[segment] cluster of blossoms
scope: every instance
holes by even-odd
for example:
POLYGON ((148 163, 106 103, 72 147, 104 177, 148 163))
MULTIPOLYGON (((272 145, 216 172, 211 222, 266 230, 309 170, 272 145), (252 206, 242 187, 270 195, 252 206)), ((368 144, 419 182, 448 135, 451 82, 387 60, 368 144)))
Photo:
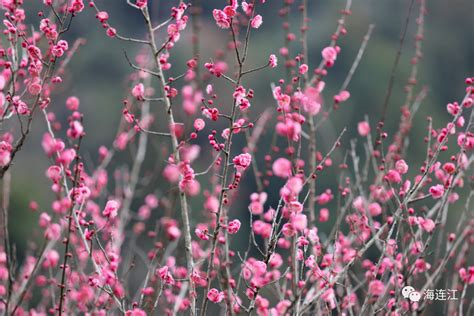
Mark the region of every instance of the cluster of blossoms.
MULTIPOLYGON (((217 8, 207 14, 218 32, 229 32, 230 43, 211 60, 197 54, 200 9, 181 2, 161 24, 152 17, 146 0, 132 0, 127 3, 144 17, 146 34, 143 39, 122 37, 109 23, 115 18, 91 0, 88 6, 111 39, 144 45, 134 61, 127 60, 132 69, 116 138, 98 149, 93 164, 83 157, 82 140, 87 137, 80 98, 70 95, 63 106, 56 101, 56 86, 64 85, 61 76, 81 41, 71 44, 62 38, 74 16, 86 10, 83 0, 63 1, 44 0, 38 27, 25 24, 26 14, 20 0, 3 0, 5 41, 0 48, 0 123, 10 129, 0 134, 0 175, 4 193, 9 191, 11 167, 30 132, 32 120, 42 121, 46 129, 40 144, 50 164, 44 172, 53 195, 50 206, 32 201, 29 206, 42 237, 18 262, 9 240, 8 205, 3 195, 3 241, 0 247, 0 311, 12 315, 83 314, 166 315, 186 314, 203 316, 219 310, 229 315, 252 314, 275 316, 314 314, 369 315, 378 313, 395 316, 432 309, 430 300, 407 300, 400 292, 404 286, 415 286, 421 291, 447 283, 459 292, 459 300, 447 307, 449 315, 466 309, 469 286, 474 284, 474 266, 466 260, 474 240, 471 200, 472 166, 474 159, 474 78, 465 79, 465 97, 460 101, 447 104, 447 122, 427 121, 426 159, 412 162, 407 152, 412 123, 425 91, 414 99, 415 78, 409 78, 399 129, 392 133, 384 128, 384 116, 374 127, 367 119, 359 122, 353 134, 365 147, 364 161, 356 149, 356 139, 345 149, 344 128, 329 148, 319 147, 320 129, 333 113, 351 105, 350 81, 370 37, 371 28, 341 89, 328 97, 327 80, 343 49, 339 39, 348 33, 344 23, 351 13, 349 0, 328 46, 322 48, 317 66, 307 53, 308 1, 300 1, 300 36, 292 32, 289 21, 283 24, 285 46, 263 58, 262 67, 248 67, 250 33, 261 32, 263 7, 275 4, 264 1, 231 1, 223 8, 217 8), (287 74, 271 85, 269 106, 260 114, 254 96, 265 92, 250 87, 245 79, 258 71, 275 72, 283 66, 287 74), (194 54, 183 61, 184 73, 176 73, 179 61, 172 57, 188 26, 192 24, 194 54), (449 209, 458 210, 461 225, 450 227, 447 218, 457 214, 449 209), (125 157, 130 165, 117 167, 109 162, 125 157), (337 180, 336 186, 321 180, 326 173, 337 180), (149 156, 154 163, 150 170, 145 170, 149 156), (299 38, 304 45, 289 45, 299 38), (343 149, 344 159, 336 157, 343 149)), ((425 0, 420 0, 413 74, 417 73, 424 24, 425 0)), ((287 20, 296 0, 283 0, 279 15, 287 20)))

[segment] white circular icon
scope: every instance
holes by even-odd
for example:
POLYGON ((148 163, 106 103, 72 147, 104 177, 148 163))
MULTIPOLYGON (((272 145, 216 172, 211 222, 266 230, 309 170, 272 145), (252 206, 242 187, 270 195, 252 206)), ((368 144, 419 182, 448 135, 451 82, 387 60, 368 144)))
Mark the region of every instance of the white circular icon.
POLYGON ((420 301, 422 295, 411 286, 404 286, 402 290, 402 296, 407 299, 408 299, 413 302, 417 302, 420 301))
POLYGON ((403 286, 402 292, 402 296, 407 299, 408 298, 409 298, 410 293, 414 292, 416 290, 411 286, 405 286, 404 288, 403 286))
POLYGON ((409 294, 409 298, 412 302, 416 302, 420 301, 421 297, 421 294, 419 292, 415 291, 414 291, 409 294))

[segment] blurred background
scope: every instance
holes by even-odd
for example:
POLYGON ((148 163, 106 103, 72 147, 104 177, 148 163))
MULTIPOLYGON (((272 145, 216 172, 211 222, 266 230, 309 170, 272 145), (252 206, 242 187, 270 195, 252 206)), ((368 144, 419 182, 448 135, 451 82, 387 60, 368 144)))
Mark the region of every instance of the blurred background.
MULTIPOLYGON (((373 130, 382 112, 382 106, 410 1, 406 0, 394 1, 362 0, 353 3, 351 16, 347 17, 346 26, 349 33, 338 42, 342 49, 337 61, 326 79, 325 99, 330 101, 344 80, 370 24, 375 24, 372 36, 359 66, 348 88, 352 96, 317 133, 318 149, 325 154, 343 127, 347 126, 348 132, 344 138, 344 144, 348 145, 351 138, 357 137, 357 124, 367 114, 373 130)), ((60 90, 55 91, 50 109, 65 121, 68 114, 65 104, 67 97, 74 95, 80 98, 87 135, 81 149, 89 171, 97 163, 97 151, 101 144, 111 149, 122 115, 123 101, 130 89, 129 75, 133 72, 124 58, 124 52, 133 57, 141 47, 106 37, 104 30, 95 18, 95 12, 86 7, 84 12, 75 18, 67 35, 69 39, 84 38, 86 42, 71 61, 60 90)), ((414 88, 417 94, 423 85, 428 88, 428 94, 415 118, 407 160, 418 168, 427 151, 423 139, 426 134, 426 116, 432 116, 437 128, 450 117, 446 110, 446 103, 461 100, 464 94, 464 77, 474 75, 474 2, 470 0, 427 1, 427 14, 425 18, 425 37, 422 44, 423 57, 419 66, 418 85, 414 88)), ((46 129, 43 118, 34 121, 33 131, 22 151, 18 154, 12 170, 11 222, 11 241, 15 243, 19 259, 23 258, 28 242, 32 237, 41 235, 35 229, 38 214, 32 214, 27 205, 33 200, 38 201, 41 211, 49 210, 53 197, 44 174, 49 164, 41 148, 41 138, 46 129)), ((285 76, 283 61, 278 51, 284 44, 283 20, 278 17, 282 1, 268 0, 264 6, 259 6, 257 10, 263 17, 263 26, 252 33, 250 41, 249 65, 258 66, 266 63, 270 54, 275 53, 280 59, 279 69, 261 71, 247 77, 243 85, 255 90, 251 116, 255 117, 267 107, 275 107, 270 88, 271 83, 285 76)), ((321 50, 329 44, 331 35, 336 28, 340 10, 345 6, 345 1, 309 0, 310 29, 308 33, 310 70, 316 67, 321 59, 321 50)), ((386 129, 391 137, 399 124, 400 108, 405 99, 404 88, 411 69, 410 60, 415 52, 414 39, 419 6, 415 0, 406 38, 396 76, 386 122, 386 129)), ((212 19, 212 9, 224 7, 224 1, 203 0, 200 41, 201 59, 201 72, 204 63, 215 57, 215 51, 227 49, 228 33, 216 27, 212 19)), ((99 9, 109 11, 109 22, 123 36, 141 38, 145 36, 143 19, 139 11, 128 6, 125 0, 96 0, 99 9)), ((185 61, 192 58, 191 24, 173 51, 171 76, 180 75, 185 69, 185 61)), ((248 228, 248 195, 256 190, 252 175, 246 175, 241 191, 241 200, 230 209, 230 216, 242 220, 244 230, 248 228)), ((174 1, 148 0, 156 24, 167 18, 174 1)), ((154 144, 163 140, 151 137, 147 159, 142 170, 146 172, 153 169, 157 160, 166 160, 154 144)), ((142 188, 131 208, 139 208, 146 193, 168 190, 162 183, 153 182, 142 188)), ((134 152, 132 147, 115 155, 111 168, 127 166, 134 152)), ((298 36, 302 18, 295 1, 290 16, 290 30, 298 36)), ((268 128, 258 146, 259 161, 267 152, 273 131, 268 128)), ((197 170, 204 170, 209 162, 209 146, 205 145, 201 151, 201 156, 193 167, 197 170)), ((319 188, 330 186, 337 190, 334 173, 329 172, 321 176, 319 188)), ((278 198, 278 191, 283 182, 273 181, 269 190, 269 205, 275 205, 278 198)), ((192 199, 194 225, 201 219, 202 198, 192 199)), ((290 55, 294 56, 301 51, 299 41, 294 41, 290 48, 290 55)), ((213 80, 222 95, 229 86, 221 80, 213 80)), ((236 138, 235 154, 244 145, 243 138, 236 138)), ((26 7, 35 10, 39 8, 34 1, 26 1, 26 7)), ((154 104, 152 110, 159 117, 162 105, 154 104)), ((330 231, 331 221, 320 227, 320 231, 330 231)), ((341 163, 343 152, 338 152, 334 158, 336 163, 341 163)), ((246 248, 247 240, 240 240, 238 249, 246 248)), ((453 212, 463 204, 462 198, 453 208, 453 212)), ((154 215, 154 220, 162 216, 159 208, 154 215)), ((36 21, 37 15, 30 14, 29 19, 36 21)), ((204 144, 207 140, 203 137, 197 140, 204 144)), ((177 115, 183 123, 187 118, 177 115)), ((150 228, 155 225, 150 220, 150 228)))

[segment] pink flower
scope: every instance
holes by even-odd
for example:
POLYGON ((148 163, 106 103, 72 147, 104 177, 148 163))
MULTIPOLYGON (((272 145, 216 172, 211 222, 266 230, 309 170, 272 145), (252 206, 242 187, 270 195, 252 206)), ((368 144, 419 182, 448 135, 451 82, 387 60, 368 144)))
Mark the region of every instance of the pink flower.
POLYGON ((126 107, 122 112, 125 120, 128 122, 126 123, 132 124, 135 120, 135 116, 131 113, 129 111, 126 107))
POLYGON ((226 62, 222 61, 218 61, 214 64, 215 63, 205 63, 205 66, 211 74, 217 76, 215 77, 219 77, 223 75, 222 74, 226 73, 228 69, 228 66, 226 62))
POLYGON ((379 203, 375 202, 373 203, 371 203, 368 207, 369 212, 371 215, 372 216, 377 216, 381 214, 382 213, 382 209, 379 203))
POLYGON ((238 220, 236 219, 228 223, 228 225, 227 230, 229 234, 236 234, 240 228, 241 224, 242 223, 238 220))
POLYGON ((194 196, 198 194, 200 190, 200 186, 199 182, 195 179, 195 175, 194 170, 190 167, 189 160, 187 161, 181 162, 179 166, 179 170, 182 176, 182 178, 180 182, 179 183, 179 187, 181 191, 186 193, 187 195, 194 196))
POLYGON ((302 64, 301 66, 300 64, 299 70, 299 74, 301 74, 302 75, 307 73, 309 68, 308 69, 308 65, 306 64, 302 64))
POLYGON ((401 174, 406 174, 408 171, 408 166, 404 160, 398 160, 395 165, 395 169, 401 174))
POLYGON ((236 11, 238 7, 237 1, 236 0, 232 0, 231 3, 231 5, 226 6, 223 11, 224 11, 226 15, 230 18, 235 16, 236 15, 236 11))
MULTIPOLYGON (((42 145, 43 149, 48 156, 52 156, 55 152, 59 152, 65 149, 65 144, 61 141, 53 138, 49 133, 45 133, 43 136, 42 141, 42 145)), ((4 151, 3 142, 0 142, 0 157, 3 152, 4 151)), ((4 159, 0 159, 0 164, 1 162, 4 159)))
POLYGON ((169 271, 169 270, 168 266, 163 266, 163 267, 156 270, 156 272, 163 282, 164 282, 169 285, 173 285, 175 282, 173 277, 169 271))
POLYGON ((323 293, 321 296, 321 297, 328 305, 330 309, 335 309, 336 307, 336 303, 335 292, 333 288, 330 288, 323 292, 323 293))
POLYGON ((267 265, 262 261, 254 261, 252 264, 253 271, 254 275, 263 275, 267 270, 267 265))
POLYGON ((342 90, 338 95, 338 102, 343 102, 349 100, 349 99, 351 96, 351 94, 346 90, 342 90))
POLYGON ((434 230, 435 226, 435 225, 434 221, 430 219, 426 219, 421 217, 418 217, 418 221, 423 230, 424 230, 429 233, 430 233, 434 230))
POLYGON ((204 225, 199 223, 195 230, 195 233, 199 239, 206 241, 209 240, 208 232, 208 228, 204 225))
POLYGON ((180 235, 181 237, 181 232, 179 228, 175 225, 171 225, 173 226, 168 226, 166 229, 166 236, 167 236, 169 240, 174 240, 179 239, 180 235))
POLYGON ((246 1, 242 1, 241 5, 244 12, 249 16, 251 16, 253 11, 254 5, 251 3, 247 3, 246 1))
POLYGON ((66 106, 69 110, 73 111, 77 111, 79 108, 80 102, 78 98, 74 96, 70 96, 66 101, 66 106))
POLYGON ((136 3, 137 7, 142 8, 144 8, 147 4, 147 0, 136 0, 136 3))
POLYGON ((383 296, 385 287, 382 281, 378 280, 374 280, 370 282, 368 291, 370 295, 375 296, 383 296))
POLYGON ((303 205, 298 201, 292 201, 287 204, 287 206, 289 211, 293 213, 299 213, 303 211, 303 205))
POLYGON ((11 160, 11 155, 12 147, 9 142, 1 141, 0 144, 0 167, 3 167, 9 164, 11 160))
POLYGON ((68 9, 69 12, 73 13, 77 13, 81 12, 84 8, 83 0, 74 0, 71 4, 71 5, 68 9))
POLYGON ((368 136, 371 130, 369 123, 365 121, 362 121, 358 123, 358 131, 359 135, 364 136, 362 137, 368 136))
POLYGON ((203 128, 204 130, 205 124, 204 120, 197 118, 194 122, 194 127, 196 131, 201 131, 203 128))
POLYGON ((263 19, 261 15, 256 15, 251 21, 251 27, 255 29, 257 29, 262 25, 263 21, 263 19))
POLYGON ((309 87, 305 89, 304 93, 301 97, 301 103, 303 107, 303 110, 312 116, 318 114, 321 108, 321 104, 322 100, 320 94, 320 89, 312 87, 309 87))
POLYGON ((247 93, 246 89, 241 86, 239 86, 235 91, 233 95, 234 98, 236 103, 240 108, 243 111, 250 107, 250 102, 247 98, 247 93))
POLYGON ((392 183, 400 183, 401 181, 401 177, 400 173, 396 170, 392 169, 391 171, 390 169, 386 176, 386 180, 392 183))
POLYGON ((250 211, 255 215, 262 214, 264 210, 264 205, 267 199, 267 193, 263 192, 259 194, 257 193, 252 193, 250 197, 251 202, 249 206, 250 211))
POLYGON ((322 208, 319 213, 319 221, 322 222, 327 222, 329 219, 329 210, 326 208, 322 208))
POLYGON ((447 105, 447 109, 448 113, 454 116, 456 116, 458 114, 461 109, 461 107, 456 102, 454 103, 448 103, 447 105))
POLYGON ((56 267, 58 263, 60 258, 59 253, 55 250, 53 249, 46 253, 45 258, 43 264, 43 268, 49 269, 47 268, 52 268, 56 267))
POLYGON ((324 205, 330 202, 334 197, 330 189, 329 189, 324 192, 317 198, 318 204, 323 205, 324 205))
POLYGON ((224 294, 223 292, 219 292, 217 289, 213 288, 212 289, 211 288, 207 294, 207 298, 211 301, 215 303, 219 303, 223 300, 224 296, 224 294))
POLYGON ((295 214, 291 216, 291 220, 290 220, 292 224, 295 229, 302 232, 307 226, 307 219, 306 215, 299 213, 301 214, 295 214))
POLYGON ((19 96, 15 96, 14 98, 13 96, 13 102, 12 102, 18 114, 23 115, 28 115, 30 112, 30 110, 27 104, 21 100, 19 96))
MULTIPOLYGON (((283 136, 291 138, 294 141, 298 141, 300 138, 302 130, 302 127, 300 123, 291 118, 287 117, 284 122, 278 122, 275 127, 276 133, 282 136, 283 136)), ((319 109, 316 104, 316 106, 314 107, 308 107, 307 110, 310 111, 314 110, 319 111, 319 109)))
POLYGON ((39 226, 42 228, 46 228, 51 222, 51 217, 46 213, 44 212, 40 214, 39 221, 39 226))
POLYGON ((146 205, 150 207, 150 208, 154 208, 158 207, 159 203, 159 202, 157 198, 154 194, 149 194, 145 197, 145 201, 146 205))
POLYGON ((273 68, 277 67, 278 63, 277 57, 273 54, 272 53, 269 57, 269 64, 271 68, 273 68))
POLYGON ((291 237, 295 235, 296 231, 295 232, 295 227, 290 223, 285 223, 282 228, 282 231, 283 235, 287 237, 291 237))
POLYGON ((218 199, 214 196, 209 196, 206 200, 204 204, 204 208, 208 211, 212 213, 216 213, 218 211, 219 203, 218 199))
POLYGON ((109 18, 109 16, 107 12, 105 11, 101 11, 96 14, 96 18, 102 23, 106 22, 109 18))
POLYGON ((49 240, 59 240, 59 239, 61 236, 61 227, 59 224, 53 223, 55 224, 51 224, 46 230, 44 234, 44 237, 49 240))
POLYGON ((28 86, 29 91, 32 95, 36 95, 40 94, 41 90, 41 85, 38 78, 34 78, 37 80, 33 80, 33 81, 29 87, 28 86))
POLYGON ((111 38, 114 38, 117 34, 117 33, 116 29, 112 27, 108 27, 106 31, 106 35, 111 38))
POLYGON ((149 296, 153 294, 154 293, 154 289, 151 287, 147 287, 143 289, 142 292, 144 295, 149 296))
POLYGON ((212 84, 208 84, 206 87, 206 92, 209 96, 210 95, 213 93, 213 88, 212 84))
POLYGON ((423 259, 417 259, 415 262, 415 268, 414 273, 422 273, 430 269, 431 267, 432 266, 423 259))
POLYGON ((471 134, 460 133, 457 139, 458 146, 467 150, 471 150, 474 149, 474 136, 471 134))
POLYGON ((289 201, 296 198, 297 195, 299 194, 303 187, 303 181, 301 178, 297 177, 290 177, 287 182, 280 192, 283 197, 284 197, 286 201, 289 201))
POLYGON ((145 89, 143 84, 142 83, 138 83, 132 90, 132 94, 137 100, 142 101, 144 100, 145 89))
POLYGON ((459 269, 459 273, 460 277, 463 281, 469 284, 474 284, 474 266, 470 266, 467 271, 465 268, 463 268, 459 269))
POLYGON ((283 108, 286 111, 290 111, 290 110, 289 106, 291 101, 291 97, 288 95, 284 93, 282 93, 282 91, 281 87, 275 87, 273 90, 273 95, 274 97, 278 102, 279 107, 283 108))
POLYGON ((170 182, 171 183, 177 183, 179 180, 180 172, 178 167, 174 164, 168 164, 164 169, 162 173, 162 174, 166 181, 170 182))
POLYGON ((82 125, 79 121, 73 121, 70 123, 70 127, 67 131, 67 135, 68 137, 73 139, 77 139, 83 135, 83 133, 84 129, 82 125))
POLYGON ((363 212, 365 209, 365 204, 366 202, 364 198, 365 197, 359 196, 355 198, 352 204, 353 207, 357 210, 361 212, 363 212))
POLYGON ((445 191, 444 186, 440 184, 430 187, 429 191, 432 196, 434 199, 438 199, 442 197, 445 191))
POLYGON ((128 310, 125 312, 125 316, 145 316, 147 315, 145 311, 141 309, 137 308, 132 309, 134 310, 128 310))
POLYGON ((119 202, 118 202, 115 200, 109 200, 106 204, 105 208, 102 213, 103 216, 111 218, 115 218, 117 215, 119 206, 119 202))
POLYGON ((220 28, 224 29, 228 29, 230 26, 230 19, 224 11, 216 9, 214 9, 213 12, 213 16, 216 23, 220 28))
POLYGON ((328 61, 333 62, 336 60, 337 56, 337 51, 334 47, 330 46, 328 46, 322 50, 322 56, 324 60, 328 61))
POLYGON ((292 164, 288 159, 284 158, 279 158, 274 161, 274 162, 272 166, 272 170, 274 175, 278 177, 285 178, 287 178, 291 176, 292 172, 291 167, 292 169, 292 164))
POLYGON ((272 225, 268 223, 266 223, 260 220, 257 220, 253 223, 252 228, 253 232, 258 235, 261 235, 263 239, 264 238, 269 238, 272 230, 272 225))
POLYGON ((57 161, 63 165, 66 166, 70 165, 73 160, 74 160, 76 156, 76 152, 74 149, 70 148, 71 149, 67 149, 61 152, 61 154, 57 161))
POLYGON ((452 163, 448 162, 443 165, 443 170, 449 174, 453 174, 455 172, 456 168, 456 166, 452 163))
POLYGON ((50 166, 47 171, 46 174, 49 179, 55 183, 57 183, 60 181, 61 177, 61 169, 59 166, 53 165, 54 166, 50 166))
POLYGON ((149 218, 151 214, 151 208, 146 205, 142 205, 139 209, 138 211, 138 215, 140 218, 141 219, 145 220, 149 218))
POLYGON ((243 171, 249 167, 251 163, 252 157, 250 154, 246 153, 236 156, 233 160, 234 166, 237 170, 238 172, 242 172, 243 171))
POLYGON ((277 315, 285 315, 288 308, 292 305, 290 301, 288 300, 282 300, 284 301, 280 301, 276 306, 275 309, 277 313, 277 315))

